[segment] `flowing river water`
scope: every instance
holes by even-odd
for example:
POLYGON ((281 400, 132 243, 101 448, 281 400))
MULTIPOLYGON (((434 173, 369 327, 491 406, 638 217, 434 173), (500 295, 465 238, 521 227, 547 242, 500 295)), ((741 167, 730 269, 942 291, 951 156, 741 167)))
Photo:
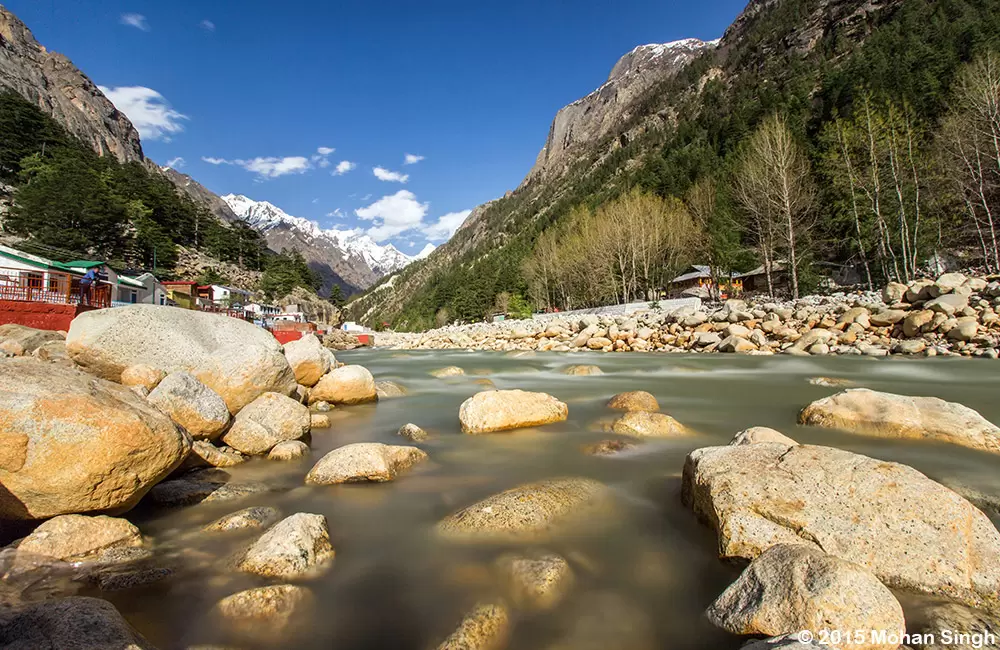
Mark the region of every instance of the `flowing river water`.
MULTIPOLYGON (((686 454, 694 448, 727 444, 736 431, 756 425, 774 427, 802 443, 828 445, 912 466, 939 481, 957 481, 989 494, 1000 495, 997 457, 951 445, 875 439, 796 425, 796 414, 804 405, 841 389, 810 385, 809 378, 839 377, 871 389, 956 400, 1000 423, 1000 364, 971 360, 763 357, 735 355, 541 354, 520 357, 488 352, 405 352, 361 350, 338 354, 338 360, 367 366, 378 380, 391 379, 407 387, 408 396, 331 411, 331 428, 313 431, 311 456, 301 462, 281 463, 259 459, 230 469, 234 481, 266 482, 274 491, 237 502, 209 503, 169 511, 140 508, 129 516, 159 547, 176 547, 185 560, 171 578, 137 589, 103 593, 152 642, 164 650, 227 641, 210 610, 222 597, 269 582, 234 570, 227 559, 260 533, 226 536, 198 534, 200 527, 225 514, 252 505, 276 506, 285 517, 301 511, 326 515, 337 554, 333 569, 306 584, 316 593, 317 608, 311 620, 280 640, 257 639, 261 648, 425 649, 437 647, 475 603, 493 600, 501 593, 490 567, 501 552, 526 550, 523 546, 456 546, 435 538, 433 527, 440 519, 491 494, 532 480, 583 475, 603 482, 615 489, 617 507, 613 522, 596 521, 585 530, 544 546, 568 559, 576 577, 571 593, 555 610, 538 614, 515 613, 510 649, 526 650, 554 648, 738 648, 743 641, 713 628, 702 612, 738 575, 741 567, 718 560, 715 534, 680 503, 680 478, 686 454), (431 459, 390 483, 307 488, 302 479, 319 457, 346 443, 368 441, 409 445, 395 431, 409 421, 431 432, 431 440, 420 445, 431 459), (459 404, 480 389, 485 378, 499 387, 548 392, 569 404, 569 421, 534 429, 478 436, 462 435, 458 419, 459 404), (582 454, 583 445, 617 436, 601 431, 601 423, 614 415, 605 405, 610 396, 630 389, 653 392, 664 411, 698 433, 682 439, 640 441, 636 448, 611 458, 582 454), (604 375, 567 377, 559 371, 571 364, 598 364, 604 375), (450 364, 463 368, 467 375, 445 379, 433 378, 428 372, 450 364)), ((256 646, 244 638, 234 647, 256 646)))

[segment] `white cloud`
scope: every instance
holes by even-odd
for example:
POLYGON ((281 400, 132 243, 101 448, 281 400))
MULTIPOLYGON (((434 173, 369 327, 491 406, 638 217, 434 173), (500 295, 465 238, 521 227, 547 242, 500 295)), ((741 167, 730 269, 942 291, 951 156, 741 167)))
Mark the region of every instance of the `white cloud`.
POLYGON ((213 165, 232 164, 231 162, 225 159, 221 158, 211 157, 207 157, 203 156, 201 159, 205 162, 213 165))
POLYGON ((340 219, 346 218, 345 214, 339 207, 331 212, 327 213, 326 216, 331 218, 340 219))
POLYGON ((327 156, 334 153, 335 149, 328 147, 319 147, 317 150, 318 155, 327 156))
POLYGON ((179 169, 183 167, 187 161, 182 157, 176 157, 167 161, 167 167, 175 169, 179 169))
POLYGON ((169 140, 169 135, 183 131, 182 121, 188 117, 171 108, 166 99, 155 90, 140 86, 110 88, 99 85, 100 90, 115 106, 120 111, 126 115, 138 131, 141 137, 150 140, 169 140))
POLYGON ((397 172, 391 171, 381 167, 376 167, 372 169, 375 177, 382 181, 406 183, 409 177, 408 175, 397 172))
POLYGON ((150 27, 146 18, 144 15, 137 13, 123 13, 120 17, 120 23, 129 26, 136 28, 142 31, 150 31, 150 27))
POLYGON ((351 171, 357 167, 356 163, 344 160, 338 163, 332 174, 336 176, 340 176, 345 174, 351 171))
POLYGON ((470 209, 457 212, 449 213, 442 216, 435 223, 426 225, 422 230, 429 240, 436 241, 440 241, 450 239, 471 213, 470 209))
POLYGON ((356 216, 361 219, 373 222, 373 227, 367 230, 367 234, 379 242, 384 241, 401 233, 420 227, 423 219, 427 212, 429 204, 419 202, 413 193, 407 190, 401 190, 392 195, 385 196, 369 206, 354 211, 356 216))
POLYGON ((301 156, 291 156, 287 157, 259 157, 249 160, 237 160, 233 162, 251 172, 255 173, 264 178, 276 178, 284 175, 304 173, 311 168, 310 160, 301 156))
POLYGON ((215 23, 210 20, 207 19, 200 21, 199 26, 203 29, 210 32, 214 32, 216 28, 215 23))
POLYGON ((361 196, 361 201, 367 201, 373 196, 371 195, 373 194, 369 193, 362 197, 361 196))
POLYGON ((424 160, 426 158, 421 155, 416 155, 407 153, 405 154, 404 165, 409 165, 416 164, 424 160))

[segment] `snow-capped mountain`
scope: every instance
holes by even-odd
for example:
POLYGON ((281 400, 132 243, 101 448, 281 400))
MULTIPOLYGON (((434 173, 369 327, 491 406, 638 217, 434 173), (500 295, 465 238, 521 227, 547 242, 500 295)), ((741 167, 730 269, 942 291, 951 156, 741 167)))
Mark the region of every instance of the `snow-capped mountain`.
POLYGON ((268 201, 257 201, 242 195, 229 194, 221 197, 239 218, 264 235, 270 248, 277 251, 297 249, 323 278, 321 293, 328 294, 333 284, 338 284, 348 293, 366 289, 382 277, 403 268, 417 258, 406 255, 390 244, 383 246, 359 230, 323 229, 314 221, 290 215, 268 201))

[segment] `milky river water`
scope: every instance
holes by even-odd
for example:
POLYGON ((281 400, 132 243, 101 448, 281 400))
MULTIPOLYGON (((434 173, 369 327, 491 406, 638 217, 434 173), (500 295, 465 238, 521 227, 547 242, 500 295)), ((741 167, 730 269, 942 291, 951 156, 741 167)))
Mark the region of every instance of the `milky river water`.
POLYGON ((331 411, 331 428, 313 431, 311 457, 290 464, 256 460, 228 470, 236 481, 266 482, 273 491, 237 502, 207 503, 169 511, 141 507, 129 515, 158 549, 170 549, 183 559, 173 576, 143 588, 103 593, 149 641, 164 649, 213 644, 260 648, 435 649, 475 603, 493 601, 501 594, 490 565, 503 552, 525 550, 525 545, 456 546, 434 538, 433 527, 440 519, 491 494, 529 481, 564 476, 587 476, 613 487, 617 502, 614 521, 601 521, 544 546, 568 559, 576 578, 571 593, 555 610, 542 613, 514 613, 510 649, 527 650, 567 647, 633 650, 644 648, 737 649, 744 640, 714 629, 702 613, 742 569, 717 559, 715 535, 680 503, 680 477, 686 454, 697 447, 726 444, 738 430, 757 425, 774 427, 802 443, 828 445, 912 466, 937 480, 961 482, 988 494, 1000 494, 997 457, 945 444, 875 439, 797 426, 796 413, 809 402, 841 390, 809 384, 818 376, 848 379, 860 386, 902 394, 935 396, 961 402, 1000 423, 1000 364, 989 360, 760 357, 728 355, 596 354, 541 354, 519 357, 487 352, 405 352, 361 350, 337 354, 339 360, 367 366, 378 380, 393 379, 410 391, 405 397, 331 411), (214 604, 231 593, 272 582, 234 570, 231 558, 257 534, 222 536, 199 533, 200 527, 227 513, 253 505, 275 506, 286 516, 302 511, 326 516, 337 555, 332 571, 304 583, 317 595, 316 615, 282 639, 231 639, 210 613, 214 604), (363 441, 406 444, 395 431, 409 421, 432 433, 423 447, 431 459, 391 483, 307 488, 302 478, 322 455, 344 444, 363 441), (570 405, 567 422, 517 432, 472 436, 460 433, 459 404, 485 386, 475 382, 488 378, 498 387, 548 392, 570 405), (605 406, 612 394, 643 389, 655 395, 662 409, 698 434, 674 440, 648 440, 618 457, 593 457, 581 452, 584 445, 616 436, 600 429, 615 414, 605 406), (604 375, 573 377, 559 372, 569 364, 596 364, 604 375), (431 370, 450 365, 462 367, 467 375, 446 379, 432 378, 431 370))

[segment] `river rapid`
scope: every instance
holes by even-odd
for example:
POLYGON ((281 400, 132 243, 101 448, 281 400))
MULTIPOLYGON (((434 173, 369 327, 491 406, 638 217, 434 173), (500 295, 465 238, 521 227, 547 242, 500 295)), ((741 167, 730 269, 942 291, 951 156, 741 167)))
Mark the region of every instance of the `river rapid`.
MULTIPOLYGON (((378 380, 392 379, 407 388, 408 396, 330 411, 331 428, 312 431, 312 454, 301 462, 281 463, 259 459, 227 470, 235 481, 263 481, 274 491, 242 500, 163 511, 141 508, 129 516, 161 548, 172 548, 181 559, 173 576, 143 588, 103 593, 148 640, 164 650, 227 641, 210 614, 215 602, 235 592, 269 583, 235 570, 228 559, 260 533, 221 537, 198 533, 202 526, 225 514, 253 505, 275 506, 286 516, 302 511, 327 517, 336 554, 333 569, 307 584, 316 594, 316 612, 308 624, 277 640, 258 639, 260 648, 428 649, 438 646, 473 605, 497 598, 501 590, 490 567, 502 552, 527 550, 524 546, 458 546, 436 539, 433 528, 444 516, 495 493, 529 481, 564 476, 592 477, 614 488, 618 505, 612 521, 595 521, 586 531, 555 539, 544 547, 568 558, 576 578, 569 596, 554 611, 515 615, 509 649, 530 650, 555 647, 579 629, 598 630, 582 648, 641 648, 632 638, 652 637, 656 648, 695 649, 739 648, 744 640, 714 629, 702 612, 739 574, 741 567, 718 560, 715 534, 680 503, 680 478, 686 454, 695 448, 727 444, 736 432, 751 426, 771 426, 802 443, 832 446, 911 466, 937 480, 959 482, 989 494, 1000 495, 997 457, 952 445, 874 439, 796 425, 799 409, 840 389, 809 384, 810 377, 833 377, 891 393, 934 396, 966 404, 993 422, 1000 422, 1000 365, 988 360, 704 355, 538 353, 519 356, 485 352, 411 352, 359 350, 337 354, 339 361, 366 366, 378 380), (347 443, 367 441, 409 445, 395 431, 409 421, 432 434, 422 446, 431 459, 389 483, 307 488, 302 478, 322 455, 347 443), (490 379, 498 388, 548 392, 569 405, 568 421, 535 429, 478 436, 462 435, 457 413, 462 401, 482 389, 481 379, 490 379), (636 448, 612 457, 589 456, 580 451, 586 444, 617 437, 600 429, 615 414, 605 406, 611 395, 628 390, 650 391, 662 409, 698 434, 680 439, 638 441, 636 448), (597 376, 566 376, 560 370, 572 364, 595 364, 605 373, 597 376), (467 375, 442 380, 429 371, 451 365, 463 368, 467 375)), ((243 640, 233 646, 254 647, 243 640)))

